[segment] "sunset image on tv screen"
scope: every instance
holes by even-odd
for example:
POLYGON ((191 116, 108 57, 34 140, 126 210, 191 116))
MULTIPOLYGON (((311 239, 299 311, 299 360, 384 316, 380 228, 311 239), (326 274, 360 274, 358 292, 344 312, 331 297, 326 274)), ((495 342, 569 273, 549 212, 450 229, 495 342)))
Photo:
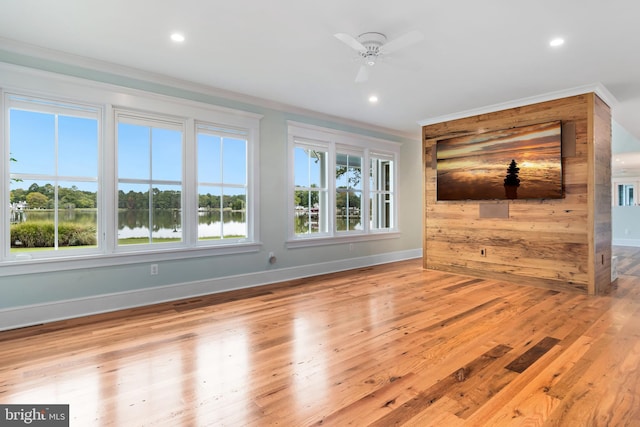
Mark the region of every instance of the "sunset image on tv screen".
POLYGON ((437 165, 437 200, 531 199, 543 199, 562 198, 561 125, 560 121, 452 138, 438 141, 436 145, 437 165))

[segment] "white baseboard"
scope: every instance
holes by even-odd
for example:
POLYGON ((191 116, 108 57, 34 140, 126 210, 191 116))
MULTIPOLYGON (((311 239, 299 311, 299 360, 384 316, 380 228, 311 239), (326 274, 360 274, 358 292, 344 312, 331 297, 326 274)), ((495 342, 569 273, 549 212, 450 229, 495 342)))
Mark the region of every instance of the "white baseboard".
POLYGON ((422 248, 402 251, 301 266, 263 271, 259 272, 156 287, 94 296, 4 309, 0 310, 0 331, 78 317, 192 297, 264 285, 306 277, 422 257, 422 248))
POLYGON ((640 239, 613 239, 612 244, 614 246, 625 246, 636 247, 640 247, 640 239))

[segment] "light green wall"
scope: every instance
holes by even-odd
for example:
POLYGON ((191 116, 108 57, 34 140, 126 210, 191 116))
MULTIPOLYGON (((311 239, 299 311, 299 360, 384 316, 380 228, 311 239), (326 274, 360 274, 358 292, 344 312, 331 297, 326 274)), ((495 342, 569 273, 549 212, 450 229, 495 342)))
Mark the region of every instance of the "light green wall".
MULTIPOLYGON (((640 206, 613 206, 612 211, 612 236, 614 244, 639 246, 640 244, 640 213, 640 206)), ((624 128, 614 121, 612 123, 612 153, 616 154, 640 152, 640 141, 632 135, 624 128)), ((638 182, 637 178, 629 178, 628 182, 638 182)), ((636 174, 631 173, 631 175, 640 176, 640 171, 636 174)))
POLYGON ((640 221, 638 220, 640 217, 640 206, 614 206, 612 210, 612 221, 613 225, 612 230, 612 235, 614 243, 615 244, 634 246, 640 246, 640 221))
POLYGON ((386 253, 414 250, 421 247, 422 176, 420 139, 409 140, 367 129, 307 116, 266 108, 259 106, 116 75, 0 50, 0 61, 58 73, 202 102, 262 114, 260 142, 260 167, 259 186, 261 194, 260 221, 262 251, 255 253, 219 256, 169 261, 158 261, 160 275, 150 276, 148 263, 32 274, 27 266, 23 275, 0 277, 0 309, 59 301, 188 282, 316 264, 386 253), (399 173, 400 200, 399 205, 399 226, 402 233, 400 238, 368 242, 354 243, 351 252, 348 244, 286 250, 284 243, 287 235, 286 190, 287 180, 286 169, 287 119, 394 141, 402 143, 399 173), (274 267, 267 263, 268 251, 275 252, 278 262, 274 267))
POLYGON ((612 153, 615 154, 630 152, 640 152, 640 141, 632 135, 624 128, 614 121, 612 123, 612 153))

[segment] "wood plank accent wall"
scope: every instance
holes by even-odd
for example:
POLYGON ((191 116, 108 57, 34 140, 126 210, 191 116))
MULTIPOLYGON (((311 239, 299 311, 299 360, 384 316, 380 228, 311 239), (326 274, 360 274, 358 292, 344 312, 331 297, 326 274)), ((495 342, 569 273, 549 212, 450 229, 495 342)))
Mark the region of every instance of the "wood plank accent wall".
POLYGON ((589 108, 592 125, 588 127, 593 130, 593 144, 589 144, 589 168, 589 177, 594 180, 589 185, 592 192, 589 196, 590 229, 594 231, 592 237, 593 245, 589 254, 594 256, 593 277, 590 277, 588 290, 590 294, 601 294, 607 292, 611 279, 612 205, 611 162, 612 153, 611 138, 611 115, 610 108, 598 96, 594 96, 589 99, 594 104, 589 108))
POLYGON ((610 283, 611 259, 611 117, 609 107, 593 93, 580 95, 431 125, 423 126, 424 184, 424 223, 423 266, 428 269, 440 270, 480 277, 533 284, 553 288, 575 289, 593 294, 605 291, 610 283), (440 139, 517 127, 558 120, 568 126, 575 135, 575 150, 564 150, 562 158, 564 194, 563 199, 534 200, 466 201, 449 202, 436 200, 436 179, 435 144, 440 139), (480 204, 509 205, 496 211, 508 212, 508 217, 480 215, 480 204))

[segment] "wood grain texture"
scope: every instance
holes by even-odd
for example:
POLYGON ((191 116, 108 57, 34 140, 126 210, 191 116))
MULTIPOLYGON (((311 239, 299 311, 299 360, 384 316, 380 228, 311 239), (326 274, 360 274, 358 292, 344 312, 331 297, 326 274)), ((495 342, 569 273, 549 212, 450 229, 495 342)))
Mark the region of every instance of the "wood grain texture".
POLYGON ((611 202, 612 198, 611 173, 611 115, 610 108, 598 96, 593 96, 592 100, 593 104, 591 120, 593 121, 593 147, 590 153, 592 168, 589 175, 591 179, 592 193, 589 198, 589 212, 592 217, 590 223, 593 228, 593 242, 592 251, 594 255, 594 265, 593 278, 588 284, 594 287, 589 289, 590 293, 605 293, 610 285, 611 269, 611 249, 612 235, 611 202))
POLYGON ((640 410, 640 248, 615 247, 620 275, 608 296, 593 296, 571 290, 553 290, 521 284, 517 276, 506 282, 423 269, 418 259, 145 307, 9 331, 0 332, 0 403, 70 403, 72 426, 261 426, 272 425, 295 426, 397 425, 416 426, 591 426, 638 425, 640 410))
POLYGON ((609 107, 592 93, 427 126, 423 126, 424 180, 424 223, 423 264, 425 268, 464 274, 499 280, 516 276, 529 283, 553 288, 576 289, 593 294, 607 292, 610 281, 611 255, 611 223, 610 148, 611 120, 609 107), (442 139, 559 120, 570 125, 574 141, 570 155, 562 157, 564 195, 563 199, 499 201, 508 205, 508 218, 486 217, 479 213, 480 201, 436 201, 437 174, 433 163, 436 143, 442 139))

